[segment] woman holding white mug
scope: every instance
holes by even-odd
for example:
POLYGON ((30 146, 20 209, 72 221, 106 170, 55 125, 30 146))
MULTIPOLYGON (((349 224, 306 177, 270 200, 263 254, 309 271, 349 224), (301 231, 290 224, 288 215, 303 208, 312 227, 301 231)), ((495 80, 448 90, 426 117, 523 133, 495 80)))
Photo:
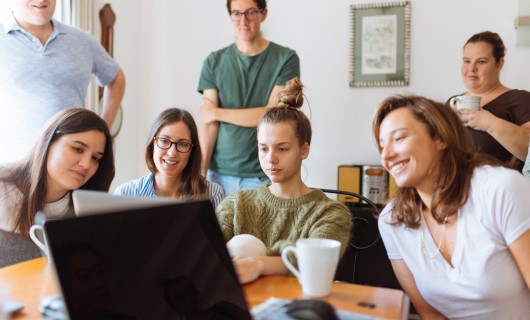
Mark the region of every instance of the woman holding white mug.
POLYGON ((234 261, 234 265, 241 283, 253 281, 262 275, 281 274, 288 274, 288 270, 282 261, 280 254, 285 247, 293 245, 299 238, 325 238, 337 240, 341 243, 341 254, 345 251, 349 237, 351 225, 351 216, 344 204, 330 199, 320 190, 313 190, 305 185, 301 177, 302 161, 308 157, 309 153, 312 133, 310 121, 300 109, 303 104, 302 84, 297 77, 286 83, 285 88, 278 93, 276 106, 269 108, 261 119, 257 129, 258 156, 261 167, 271 181, 271 185, 264 185, 256 189, 236 192, 225 198, 217 208, 217 214, 220 225, 226 240, 230 240, 227 245, 234 261), (247 243, 251 246, 258 254, 247 249, 247 243))
POLYGON ((475 147, 482 152, 490 155, 501 161, 504 165, 521 171, 527 155, 528 145, 528 135, 530 131, 530 92, 522 90, 511 89, 503 85, 500 81, 500 73, 504 64, 504 58, 506 49, 502 40, 498 34, 489 31, 485 31, 474 35, 467 41, 463 49, 463 56, 461 72, 464 83, 468 91, 462 94, 466 96, 480 96, 480 110, 462 109, 458 110, 461 120, 469 129, 475 147))
POLYGON ((34 222, 37 212, 42 211, 47 218, 58 218, 72 214, 70 194, 72 190, 81 189, 108 191, 115 173, 112 139, 105 121, 92 111, 80 108, 71 108, 60 112, 48 121, 31 152, 22 161, 0 168, 0 267, 10 265, 40 256, 39 248, 30 240, 29 231, 34 222))

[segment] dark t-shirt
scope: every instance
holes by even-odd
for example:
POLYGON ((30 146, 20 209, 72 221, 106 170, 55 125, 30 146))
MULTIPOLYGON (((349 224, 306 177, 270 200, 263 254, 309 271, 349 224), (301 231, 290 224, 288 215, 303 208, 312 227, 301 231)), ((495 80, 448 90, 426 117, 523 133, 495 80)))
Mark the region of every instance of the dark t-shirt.
MULTIPOLYGON (((530 120, 530 92, 522 90, 513 89, 499 96, 487 104, 483 106, 483 109, 488 111, 497 117, 520 126, 530 120)), ((517 159, 511 160, 515 157, 487 132, 468 128, 470 134, 472 138, 475 147, 482 152, 492 156, 499 160, 507 166, 510 166, 516 170, 521 171, 525 163, 517 159)))

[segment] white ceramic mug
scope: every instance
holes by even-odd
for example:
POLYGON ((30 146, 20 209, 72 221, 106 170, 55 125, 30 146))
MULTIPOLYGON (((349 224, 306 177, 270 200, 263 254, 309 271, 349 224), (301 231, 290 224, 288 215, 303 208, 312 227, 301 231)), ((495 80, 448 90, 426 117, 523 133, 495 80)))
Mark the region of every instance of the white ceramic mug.
POLYGON ((452 98, 451 98, 449 103, 451 107, 455 110, 464 109, 480 110, 480 103, 481 97, 479 96, 456 96, 452 98))
POLYGON ((283 249, 281 255, 282 260, 286 266, 298 279, 302 287, 303 295, 311 297, 323 297, 329 295, 339 261, 341 243, 337 240, 316 238, 299 239, 296 243, 296 247, 288 246, 283 249), (288 255, 289 252, 293 252, 296 257, 298 264, 298 270, 289 262, 288 255))
POLYGON ((43 226, 39 224, 35 224, 30 227, 29 234, 32 241, 43 251, 46 256, 49 263, 51 262, 49 256, 49 252, 47 239, 44 230, 43 226), (37 233, 40 233, 43 240, 42 240, 38 237, 37 233))

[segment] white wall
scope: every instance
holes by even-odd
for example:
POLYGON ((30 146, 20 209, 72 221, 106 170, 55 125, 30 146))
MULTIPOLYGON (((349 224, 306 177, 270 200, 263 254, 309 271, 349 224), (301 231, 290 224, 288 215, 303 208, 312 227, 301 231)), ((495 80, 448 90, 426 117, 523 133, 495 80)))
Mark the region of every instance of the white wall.
MULTIPOLYGON (((305 165, 304 175, 307 185, 336 188, 337 165, 353 163, 378 163, 379 159, 371 133, 371 119, 376 105, 388 95, 407 92, 419 94, 443 101, 451 95, 465 90, 459 74, 462 46, 472 34, 486 30, 499 32, 508 49, 502 80, 509 87, 530 90, 530 61, 530 48, 516 48, 513 21, 516 16, 518 0, 474 0, 413 0, 411 6, 411 81, 408 87, 350 88, 348 84, 350 21, 350 4, 378 1, 298 0, 268 0, 269 15, 262 27, 266 38, 297 50, 301 60, 302 79, 305 85, 314 132, 311 154, 305 165)), ((127 89, 124 101, 125 123, 117 139, 117 175, 113 186, 146 173, 143 157, 145 135, 151 122, 158 113, 169 106, 184 107, 195 115, 202 100, 196 89, 202 62, 208 53, 231 43, 235 39, 223 0, 149 0, 107 1, 99 0, 101 4, 110 1, 117 15, 114 55, 124 69, 127 77, 127 89)))
POLYGON ((11 1, 7 0, 1 0, 0 3, 0 17, 2 17, 2 18, 11 11, 11 7, 12 7, 11 1))

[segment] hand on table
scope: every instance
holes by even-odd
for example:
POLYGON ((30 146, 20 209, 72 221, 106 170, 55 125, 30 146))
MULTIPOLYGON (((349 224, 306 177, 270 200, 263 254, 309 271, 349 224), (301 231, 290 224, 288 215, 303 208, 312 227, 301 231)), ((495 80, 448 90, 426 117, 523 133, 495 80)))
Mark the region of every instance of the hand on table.
POLYGON ((232 261, 234 265, 240 283, 243 284, 254 281, 262 274, 263 265, 263 261, 260 260, 259 257, 249 257, 240 259, 232 261))

